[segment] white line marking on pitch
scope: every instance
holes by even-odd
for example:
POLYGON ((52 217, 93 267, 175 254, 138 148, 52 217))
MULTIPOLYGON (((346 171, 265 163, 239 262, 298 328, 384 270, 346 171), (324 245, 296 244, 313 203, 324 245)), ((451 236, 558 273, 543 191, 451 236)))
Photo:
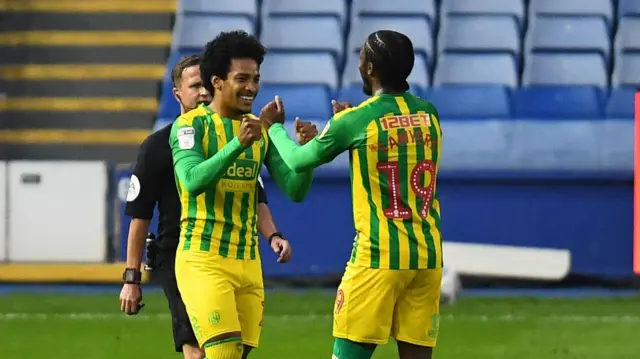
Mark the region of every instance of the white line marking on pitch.
MULTIPOLYGON (((534 315, 526 316, 505 314, 507 315, 467 315, 445 314, 440 318, 447 321, 484 322, 511 322, 534 321, 573 322, 620 323, 618 322, 640 323, 640 316, 628 315, 544 315, 538 316, 534 315)), ((0 313, 0 321, 25 320, 47 320, 51 319, 72 320, 116 320, 120 319, 129 320, 170 320, 170 314, 141 314, 133 316, 117 313, 93 313, 89 312, 81 313, 23 313, 15 312, 13 313, 0 313)), ((302 314, 298 315, 265 315, 265 318, 286 321, 300 321, 329 320, 333 317, 329 314, 324 315, 310 314, 302 314)))

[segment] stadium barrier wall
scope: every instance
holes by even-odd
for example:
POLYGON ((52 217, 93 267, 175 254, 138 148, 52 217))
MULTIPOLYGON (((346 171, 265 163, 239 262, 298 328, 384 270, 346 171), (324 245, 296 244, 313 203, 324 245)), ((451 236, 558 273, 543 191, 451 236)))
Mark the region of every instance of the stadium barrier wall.
MULTIPOLYGON (((100 161, 11 161, 5 166, 0 167, 0 175, 3 179, 6 197, 5 215, 1 216, 0 228, 4 227, 4 263, 0 263, 0 282, 120 282, 123 267, 121 263, 110 264, 106 263, 108 249, 107 232, 107 196, 109 187, 108 166, 100 161)), ((0 196, 0 207, 4 197, 0 196)))
MULTIPOLYGON (((569 274, 575 274, 611 278, 633 277, 632 248, 632 226, 633 190, 631 174, 612 178, 576 173, 571 177, 539 173, 534 178, 518 176, 514 173, 470 174, 443 172, 438 187, 442 210, 445 262, 465 274, 495 277, 558 280, 569 274)), ((335 276, 341 273, 349 256, 355 234, 353 227, 350 182, 348 176, 324 176, 320 170, 305 203, 297 204, 288 200, 268 176, 263 176, 270 207, 277 224, 294 245, 294 259, 286 265, 276 264, 276 258, 264 241, 260 242, 264 274, 269 277, 316 277, 335 276)), ((124 260, 129 219, 123 215, 124 197, 120 197, 120 259, 124 260)), ((132 170, 122 170, 116 176, 117 181, 127 182, 132 170)))

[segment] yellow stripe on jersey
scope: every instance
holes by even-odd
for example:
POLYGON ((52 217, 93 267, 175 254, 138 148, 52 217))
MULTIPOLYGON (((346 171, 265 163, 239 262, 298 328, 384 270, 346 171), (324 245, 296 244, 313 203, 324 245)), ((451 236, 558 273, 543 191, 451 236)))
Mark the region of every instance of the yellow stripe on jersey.
MULTIPOLYGON (((220 248, 220 240, 223 234, 224 220, 223 210, 224 202, 224 197, 220 196, 219 197, 216 192, 216 197, 213 210, 215 221, 213 227, 212 238, 210 250, 211 253, 218 253, 220 248)), ((224 134, 224 125, 220 116, 216 113, 211 116, 217 139, 217 151, 220 151, 226 144, 226 137, 224 134)))

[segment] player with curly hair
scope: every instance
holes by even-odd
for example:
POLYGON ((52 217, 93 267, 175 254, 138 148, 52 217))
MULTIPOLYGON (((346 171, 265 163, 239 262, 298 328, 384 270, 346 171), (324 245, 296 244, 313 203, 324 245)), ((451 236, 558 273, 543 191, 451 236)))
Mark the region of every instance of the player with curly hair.
MULTIPOLYGON (((262 44, 254 37, 242 31, 223 32, 206 45, 200 65, 203 86, 214 96, 210 106, 203 105, 179 117, 173 125, 170 142, 182 210, 181 219, 180 242, 176 256, 176 279, 199 346, 203 348, 208 359, 235 359, 246 358, 251 350, 259 345, 264 302, 264 290, 256 224, 258 177, 263 163, 279 187, 291 200, 298 202, 305 198, 313 179, 313 171, 293 172, 283 161, 276 148, 270 145, 268 136, 259 119, 250 113, 255 98, 260 88, 260 67, 266 52, 262 44)), ((272 236, 269 240, 272 248, 279 256, 278 262, 286 262, 291 255, 291 246, 282 236, 272 236)), ((282 119, 285 114, 280 99, 268 103, 259 115, 266 121, 282 119)), ((316 133, 304 138, 298 137, 302 144, 316 133)))

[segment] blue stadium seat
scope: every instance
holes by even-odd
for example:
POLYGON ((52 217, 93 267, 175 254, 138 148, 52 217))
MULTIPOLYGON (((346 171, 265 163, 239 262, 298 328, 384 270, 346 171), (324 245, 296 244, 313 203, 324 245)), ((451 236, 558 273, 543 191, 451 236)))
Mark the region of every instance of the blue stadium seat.
POLYGON ((326 87, 321 85, 301 85, 297 86, 269 85, 263 85, 254 103, 253 110, 257 116, 264 105, 273 100, 276 95, 280 96, 284 103, 289 121, 293 121, 295 117, 299 117, 304 120, 319 119, 325 121, 329 119, 332 115, 330 94, 326 87))
POLYGON ((213 1, 209 0, 181 0, 181 9, 183 13, 208 14, 225 16, 229 15, 236 16, 245 16, 252 20, 256 19, 258 13, 256 0, 217 0, 213 1))
POLYGON ((596 119, 603 118, 604 113, 604 95, 601 89, 590 86, 534 86, 532 87, 522 88, 514 94, 514 101, 515 117, 520 118, 547 118, 570 119, 596 119))
POLYGON ((473 170, 477 171, 498 170, 509 169, 511 166, 509 157, 510 143, 510 123, 502 120, 451 120, 445 119, 440 122, 444 136, 440 169, 444 171, 468 171, 473 170))
POLYGON ((518 27, 515 20, 509 16, 452 16, 442 23, 438 39, 439 52, 510 52, 515 58, 520 54, 520 37, 518 27))
POLYGON ((511 114, 509 92, 504 86, 485 86, 479 85, 477 86, 452 86, 434 87, 425 91, 425 98, 436 106, 439 116, 445 120, 452 119, 509 119, 511 114))
POLYGON ((637 18, 629 17, 620 19, 617 32, 616 32, 614 44, 614 53, 627 52, 640 52, 640 36, 637 35, 640 34, 640 17, 637 18))
POLYGON ((640 53, 622 53, 616 57, 612 79, 612 86, 627 86, 639 88, 640 86, 640 53))
POLYGON ((173 40, 178 49, 192 49, 201 51, 204 45, 211 40, 221 32, 235 30, 244 30, 250 33, 254 33, 254 24, 247 18, 243 16, 183 16, 181 21, 177 21, 173 40))
POLYGON ((528 120, 514 121, 512 136, 511 157, 521 168, 533 170, 566 171, 589 171, 601 169, 600 151, 598 137, 597 123, 602 121, 558 120, 550 121, 528 120))
POLYGON ((154 123, 152 130, 154 132, 155 132, 163 128, 168 125, 173 123, 175 120, 175 118, 158 118, 154 123))
POLYGON ((172 51, 169 56, 167 60, 167 64, 166 71, 164 76, 163 81, 167 81, 171 82, 171 73, 173 68, 179 61, 183 56, 197 54, 203 49, 198 50, 194 49, 185 49, 178 51, 172 51))
MULTIPOLYGON (((408 79, 409 84, 413 87, 424 88, 428 87, 430 82, 428 68, 424 57, 420 55, 415 55, 413 70, 408 79)), ((352 84, 359 84, 361 87, 362 79, 358 67, 360 59, 358 53, 351 53, 348 58, 343 73, 342 86, 348 86, 352 84)))
POLYGON ((358 21, 358 17, 365 17, 372 16, 376 17, 383 16, 402 16, 421 17, 426 19, 432 27, 437 17, 436 6, 433 0, 423 0, 419 1, 411 0, 395 0, 391 1, 385 0, 353 0, 352 7, 352 22, 358 21))
POLYGON ((632 88, 612 88, 606 107, 606 116, 609 118, 613 118, 634 119, 634 101, 636 89, 632 88))
POLYGON ((618 0, 618 17, 620 18, 629 16, 636 17, 640 16, 640 3, 636 0, 618 0))
POLYGON ((440 13, 444 22, 448 16, 455 15, 504 15, 511 16, 517 20, 519 27, 521 27, 524 16, 524 4, 522 0, 484 0, 480 1, 476 0, 443 0, 442 3, 440 13))
POLYGON ((529 18, 540 16, 578 16, 582 17, 587 16, 597 16, 606 20, 607 24, 611 24, 613 17, 613 8, 611 0, 531 0, 529 7, 529 18))
POLYGON ((414 47, 415 52, 419 53, 425 56, 429 64, 432 64, 433 37, 428 22, 420 18, 392 17, 363 17, 358 21, 352 22, 351 29, 348 38, 347 52, 359 51, 369 35, 374 32, 380 30, 392 30, 401 32, 411 39, 414 47))
POLYGON ((158 116, 164 118, 176 118, 180 113, 180 106, 173 96, 172 89, 173 91, 173 85, 171 81, 164 81, 162 85, 160 99, 159 103, 158 116))
POLYGON ((337 94, 337 100, 341 102, 348 102, 355 106, 359 105, 369 97, 363 91, 362 84, 357 84, 355 83, 350 85, 342 87, 337 94))
POLYGON ((525 66, 522 79, 523 85, 589 85, 601 87, 606 87, 608 84, 608 76, 604 61, 599 54, 586 54, 570 53, 558 54, 534 53, 529 55, 525 59, 525 66))
POLYGON ((435 71, 433 86, 446 85, 472 84, 501 85, 509 87, 516 87, 518 83, 516 65, 513 57, 508 54, 451 54, 445 53, 439 56, 438 65, 435 71))
POLYGON ((632 118, 626 119, 616 119, 603 121, 597 125, 599 137, 601 140, 602 167, 609 170, 628 171, 633 171, 634 167, 634 122, 632 118))
POLYGON ((262 20, 273 17, 287 17, 291 16, 295 17, 299 16, 332 17, 338 19, 342 29, 345 28, 348 20, 346 15, 348 7, 346 0, 301 1, 278 0, 263 0, 262 9, 262 20))
POLYGON ((343 40, 340 26, 337 19, 326 17, 278 17, 264 19, 261 34, 261 41, 269 50, 282 51, 330 52, 340 64, 343 54, 343 40))
POLYGON ((287 54, 272 53, 267 55, 261 67, 261 80, 263 84, 321 84, 334 89, 338 87, 338 74, 334 58, 329 54, 295 54, 291 53, 287 54))
POLYGON ((526 36, 525 43, 526 52, 596 52, 602 55, 604 59, 608 62, 609 56, 610 41, 607 28, 603 19, 599 18, 547 17, 539 17, 535 18, 531 18, 529 29, 526 36))

